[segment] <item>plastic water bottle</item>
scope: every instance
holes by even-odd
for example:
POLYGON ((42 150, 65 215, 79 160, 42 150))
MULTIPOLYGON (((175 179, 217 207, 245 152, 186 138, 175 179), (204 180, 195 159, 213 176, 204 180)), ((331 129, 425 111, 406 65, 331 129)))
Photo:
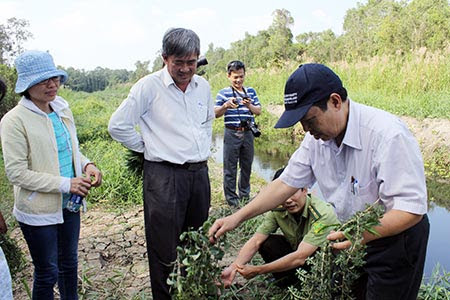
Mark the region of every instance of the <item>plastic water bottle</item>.
POLYGON ((71 194, 71 196, 67 204, 66 209, 72 212, 77 212, 79 211, 82 204, 82 201, 83 197, 77 194, 71 194))

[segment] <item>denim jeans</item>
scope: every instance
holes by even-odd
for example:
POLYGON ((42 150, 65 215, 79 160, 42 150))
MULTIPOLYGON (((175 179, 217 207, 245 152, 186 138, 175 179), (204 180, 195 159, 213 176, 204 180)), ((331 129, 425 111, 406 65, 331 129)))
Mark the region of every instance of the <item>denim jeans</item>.
POLYGON ((45 300, 54 298, 53 286, 58 282, 61 300, 67 300, 78 299, 77 287, 78 246, 80 227, 80 214, 70 212, 64 209, 63 212, 64 223, 60 224, 41 226, 33 226, 18 222, 19 223, 31 255, 34 267, 34 277, 32 295, 32 299, 45 300))
POLYGON ((237 131, 229 128, 225 128, 224 136, 223 159, 223 170, 224 176, 223 180, 224 192, 227 203, 231 206, 237 206, 240 199, 249 198, 250 194, 250 180, 251 170, 254 154, 254 138, 251 131, 237 131), (236 192, 236 181, 238 164, 239 162, 240 172, 238 185, 239 195, 236 192))

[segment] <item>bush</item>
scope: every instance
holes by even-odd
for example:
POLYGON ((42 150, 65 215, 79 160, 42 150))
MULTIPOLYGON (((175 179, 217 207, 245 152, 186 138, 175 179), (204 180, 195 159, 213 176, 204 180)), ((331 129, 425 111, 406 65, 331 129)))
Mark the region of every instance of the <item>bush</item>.
POLYGON ((142 203, 142 182, 141 177, 136 175, 130 171, 126 165, 126 157, 127 149, 118 143, 100 139, 89 141, 82 145, 82 153, 87 156, 90 160, 94 161, 103 174, 103 181, 101 186, 97 188, 93 188, 89 193, 88 200, 93 203, 106 202, 114 206, 126 205, 142 203))
POLYGON ((15 84, 17 80, 17 75, 15 69, 2 64, 0 67, 0 79, 2 79, 6 85, 7 89, 6 95, 0 103, 0 119, 11 109, 17 104, 20 98, 14 91, 15 84))

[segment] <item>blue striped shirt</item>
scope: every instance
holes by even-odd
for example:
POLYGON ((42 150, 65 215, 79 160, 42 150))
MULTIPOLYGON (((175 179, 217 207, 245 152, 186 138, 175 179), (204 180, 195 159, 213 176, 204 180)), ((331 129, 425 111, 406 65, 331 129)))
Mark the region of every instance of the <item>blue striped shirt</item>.
MULTIPOLYGON (((48 116, 52 122, 53 126, 58 149, 58 159, 59 163, 60 175, 63 177, 74 178, 74 172, 72 155, 72 151, 71 140, 68 130, 65 125, 56 113, 52 111, 48 116)), ((65 208, 70 197, 70 193, 63 193, 63 208, 65 208)))
MULTIPOLYGON (((238 108, 234 109, 228 108, 224 115, 224 124, 236 127, 240 127, 240 121, 245 121, 249 120, 254 123, 254 117, 250 110, 243 104, 239 104, 238 108)), ((218 92, 216 98, 216 102, 215 106, 220 107, 231 98, 236 96, 238 103, 241 103, 242 97, 246 93, 233 93, 232 87, 226 87, 218 92)), ((251 87, 244 88, 249 98, 250 98, 254 106, 261 106, 255 90, 251 87)))

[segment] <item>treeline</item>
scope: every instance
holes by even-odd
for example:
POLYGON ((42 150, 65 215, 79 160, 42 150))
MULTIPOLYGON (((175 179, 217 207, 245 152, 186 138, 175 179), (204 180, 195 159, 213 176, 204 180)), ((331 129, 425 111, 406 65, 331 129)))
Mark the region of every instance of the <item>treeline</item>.
POLYGON ((69 77, 68 81, 65 83, 65 87, 71 89, 75 91, 80 91, 91 92, 103 90, 107 87, 112 85, 129 82, 132 78, 134 72, 123 69, 112 70, 107 68, 98 67, 93 70, 88 71, 76 69, 72 67, 67 68, 59 67, 68 73, 69 77))
POLYGON ((68 73, 69 77, 68 81, 65 83, 65 87, 77 91, 92 92, 101 91, 110 86, 130 82, 134 82, 149 73, 149 65, 150 61, 138 61, 135 63, 136 71, 131 71, 124 69, 111 69, 98 67, 93 70, 86 71, 82 69, 81 70, 70 67, 68 68, 58 67, 63 69, 68 73))
POLYGON ((450 43, 450 6, 448 0, 414 0, 410 1, 378 0, 370 0, 365 3, 358 3, 356 8, 350 9, 346 12, 343 25, 343 34, 338 36, 330 30, 302 33, 294 37, 290 29, 295 21, 287 9, 278 9, 273 12, 273 22, 268 29, 259 31, 256 35, 246 34, 244 39, 232 43, 230 48, 226 49, 210 44, 206 56, 210 63, 206 69, 211 75, 223 70, 230 60, 239 59, 245 62, 248 67, 259 68, 283 67, 290 61, 310 61, 324 63, 344 60, 350 62, 365 60, 375 56, 384 55, 401 55, 424 47, 429 51, 435 51, 447 47, 450 43))

